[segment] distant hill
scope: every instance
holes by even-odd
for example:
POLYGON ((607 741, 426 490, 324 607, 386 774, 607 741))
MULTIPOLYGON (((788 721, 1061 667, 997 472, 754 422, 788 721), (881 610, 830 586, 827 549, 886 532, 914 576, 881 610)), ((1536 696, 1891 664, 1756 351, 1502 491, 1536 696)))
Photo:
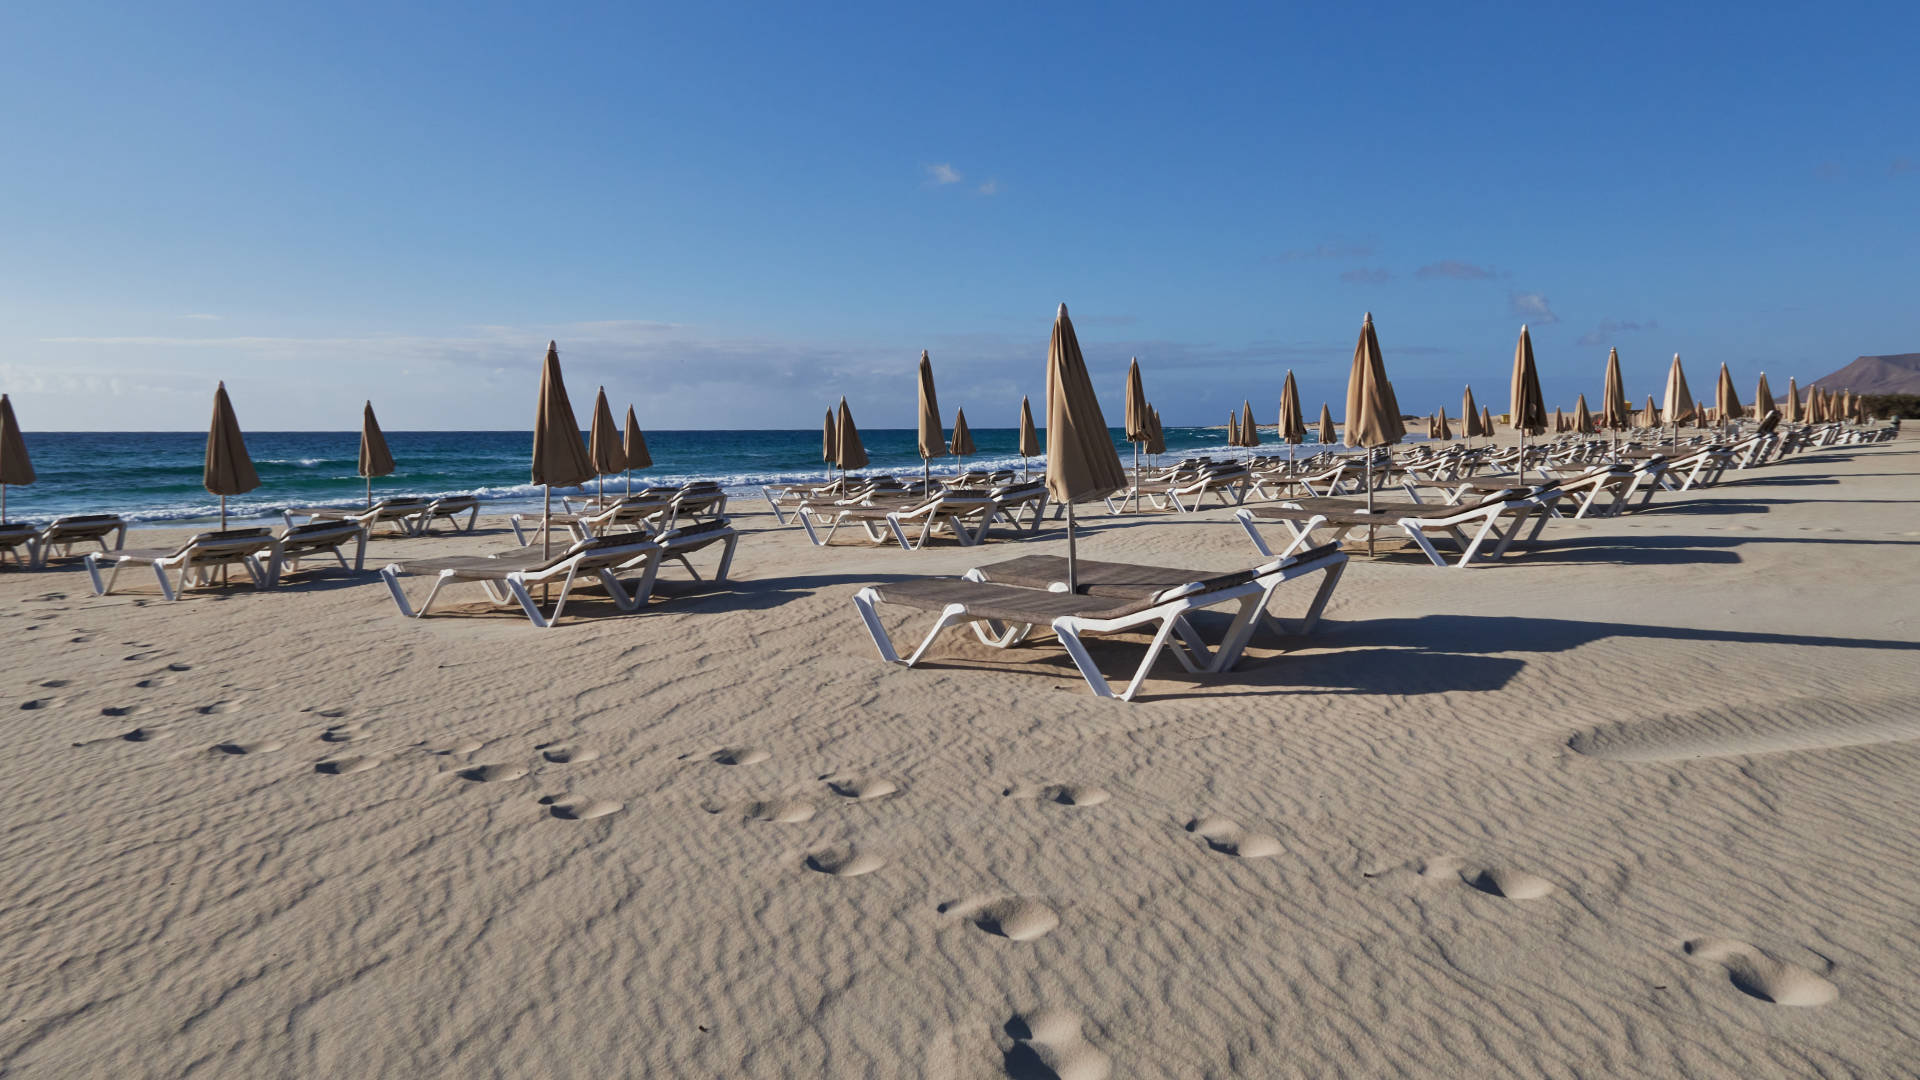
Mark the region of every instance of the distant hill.
POLYGON ((1849 390, 1858 394, 1920 394, 1920 353, 1890 355, 1860 356, 1853 362, 1833 373, 1815 380, 1812 384, 1827 390, 1849 390))

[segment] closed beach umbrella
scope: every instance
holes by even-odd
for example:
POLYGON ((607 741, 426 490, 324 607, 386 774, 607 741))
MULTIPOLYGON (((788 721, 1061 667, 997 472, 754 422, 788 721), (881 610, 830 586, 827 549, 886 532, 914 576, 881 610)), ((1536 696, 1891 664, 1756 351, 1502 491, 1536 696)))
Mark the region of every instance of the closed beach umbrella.
POLYGON ((1757 419, 1763 419, 1767 414, 1777 410, 1777 405, 1770 389, 1766 375, 1763 371, 1759 376, 1754 402, 1753 416, 1757 419))
POLYGON ((600 387, 597 393, 590 431, 589 452, 596 478, 598 496, 604 497, 604 475, 623 472, 627 467, 619 430, 616 426, 604 388, 600 387))
POLYGON ((1242 441, 1239 429, 1239 418, 1236 412, 1230 411, 1227 427, 1227 446, 1232 447, 1238 447, 1242 445, 1242 441))
POLYGON ((1018 451, 1023 459, 1023 476, 1027 475, 1027 459, 1042 453, 1031 411, 1029 399, 1023 395, 1019 422, 1018 451))
POLYGON ((1469 439, 1492 434, 1479 430, 1479 420, 1478 409, 1470 385, 1464 388, 1462 405, 1463 437, 1469 439))
MULTIPOLYGON (((1373 511, 1373 491, 1371 480, 1372 450, 1398 443, 1406 435, 1396 401, 1387 379, 1375 329, 1367 312, 1357 341, 1347 390, 1345 443, 1366 450, 1364 469, 1368 513, 1373 511)), ((1373 527, 1369 526, 1369 555, 1373 553, 1373 527)))
POLYGON ((1250 401, 1243 400, 1243 407, 1241 415, 1240 427, 1243 446, 1250 448, 1261 446, 1261 438, 1251 408, 1250 401))
POLYGON ((556 343, 551 341, 544 360, 534 431, 531 476, 531 482, 544 486, 544 496, 541 536, 543 557, 550 554, 550 525, 551 487, 581 485, 596 474, 564 385, 556 343))
POLYGON ((1569 429, 1566 417, 1559 407, 1555 407, 1552 423, 1552 428, 1555 433, 1564 433, 1569 429))
POLYGON ((1525 443, 1527 435, 1538 435, 1544 432, 1547 420, 1528 326, 1523 324, 1516 347, 1510 391, 1510 421, 1512 428, 1520 432, 1520 447, 1519 474, 1521 482, 1525 482, 1525 443))
POLYGON ((1598 418, 1599 424, 1612 432, 1624 430, 1632 426, 1631 408, 1624 394, 1624 385, 1616 349, 1610 349, 1604 379, 1602 409, 1598 418))
POLYGON ((1291 446, 1305 442, 1306 432, 1301 403, 1293 372, 1289 369, 1284 380, 1278 422, 1277 438, 1291 446))
POLYGON ((222 381, 217 387, 211 424, 206 449, 203 477, 205 489, 221 498, 221 529, 227 528, 227 497, 251 492, 261 484, 246 449, 243 436, 227 392, 222 381))
POLYGON ((1723 425, 1744 416, 1744 411, 1737 398, 1737 393, 1727 365, 1723 362, 1720 368, 1716 389, 1715 417, 1717 422, 1723 425))
POLYGON ((829 464, 837 463, 836 425, 834 411, 830 406, 826 411, 823 429, 823 461, 829 464))
POLYGON ((1679 424, 1694 413, 1695 408, 1685 376, 1680 356, 1676 352, 1671 365, 1661 411, 1666 421, 1674 426, 1676 441, 1679 424))
POLYGON ((644 434, 638 424, 634 409, 630 404, 626 411, 624 436, 622 449, 626 460, 626 494, 631 496, 631 472, 636 469, 647 469, 653 464, 644 434))
POLYGON ((1803 419, 1802 403, 1798 391, 1796 378, 1790 376, 1788 389, 1785 400, 1784 420, 1790 423, 1800 423, 1803 419))
POLYGON ((846 471, 865 467, 870 462, 844 395, 839 402, 835 428, 835 464, 842 468, 844 477, 846 471))
POLYGON ((1660 424, 1660 414, 1653 398, 1650 394, 1647 398, 1642 427, 1649 429, 1657 428, 1660 424))
POLYGON ((1150 432, 1149 404, 1146 397, 1138 359, 1134 356, 1131 360, 1125 386, 1125 434, 1128 442, 1133 444, 1134 458, 1135 488, 1137 492, 1139 479, 1141 446, 1148 439, 1150 432))
POLYGON ((1577 396, 1576 411, 1573 419, 1574 431, 1579 434, 1586 435, 1596 434, 1596 429, 1593 417, 1589 410, 1583 393, 1577 396))
POLYGON ((7 485, 26 486, 35 482, 35 474, 10 401, 5 394, 0 394, 0 524, 5 524, 5 489, 7 485))
POLYGON ((1051 498, 1066 504, 1068 528, 1068 592, 1077 589, 1073 504, 1076 500, 1101 498, 1126 486, 1125 475, 1095 394, 1064 302, 1059 306, 1050 341, 1047 368, 1047 407, 1048 416, 1046 482, 1051 498))
POLYGON ((372 507, 371 490, 371 478, 390 475, 396 467, 370 402, 366 401, 363 410, 363 422, 358 459, 357 474, 366 479, 366 498, 368 507, 372 507))
POLYGON ((1441 441, 1450 441, 1455 437, 1449 425, 1447 416, 1443 405, 1437 414, 1436 423, 1436 437, 1441 441))
POLYGON ((955 456, 964 457, 977 452, 966 422, 963 409, 957 409, 951 439, 951 451, 955 456))
POLYGON ((1427 419, 1428 429, 1427 436, 1429 440, 1438 440, 1438 425, 1437 420, 1434 414, 1430 414, 1427 419))
POLYGON ((1149 410, 1150 430, 1145 449, 1149 455, 1159 455, 1166 453, 1166 447, 1161 419, 1157 409, 1150 406, 1149 410))
POLYGON ((923 484, 930 486, 930 462, 932 457, 948 455, 948 450, 938 406, 931 363, 927 352, 923 350, 918 369, 918 445, 920 455, 923 459, 923 484))
POLYGON ((1335 424, 1331 416, 1330 406, 1324 402, 1317 425, 1316 437, 1319 444, 1329 446, 1336 444, 1339 440, 1335 424))
POLYGON ((1490 407, 1482 405, 1480 416, 1480 424, 1482 435, 1489 438, 1493 438, 1496 430, 1490 411, 1490 407))

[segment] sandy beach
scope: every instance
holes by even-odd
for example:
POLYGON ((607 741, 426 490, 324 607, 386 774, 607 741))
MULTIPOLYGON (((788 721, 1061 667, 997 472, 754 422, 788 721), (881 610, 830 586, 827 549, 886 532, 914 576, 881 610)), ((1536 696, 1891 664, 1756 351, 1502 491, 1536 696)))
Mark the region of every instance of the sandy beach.
MULTIPOLYGON (((403 621, 371 573, 162 602, 150 582, 94 598, 80 569, 0 573, 1 679, 13 750, 2 758, 0 1076, 311 1076, 1174 1077, 1229 1076, 1908 1076, 1920 1069, 1920 840, 1920 625, 1920 453, 1907 441, 1811 451, 1615 519, 1552 522, 1543 548, 1491 568, 1440 571, 1413 559, 1355 560, 1311 639, 1260 637, 1241 672, 1196 678, 1164 663, 1135 704, 1095 699, 1049 640, 1005 656, 956 633, 913 671, 881 664, 849 601, 859 586, 1065 548, 1061 536, 976 549, 814 548, 745 498, 732 507, 743 536, 731 584, 696 587, 675 571, 644 615, 589 601, 551 632, 458 598, 445 617, 403 621)), ((1088 517, 1083 556, 1229 570, 1257 561, 1227 509, 1191 516, 1088 517)), ((472 536, 374 541, 367 564, 511 544, 501 521, 472 536)), ((1140 646, 1098 646, 1119 675, 1140 646)))

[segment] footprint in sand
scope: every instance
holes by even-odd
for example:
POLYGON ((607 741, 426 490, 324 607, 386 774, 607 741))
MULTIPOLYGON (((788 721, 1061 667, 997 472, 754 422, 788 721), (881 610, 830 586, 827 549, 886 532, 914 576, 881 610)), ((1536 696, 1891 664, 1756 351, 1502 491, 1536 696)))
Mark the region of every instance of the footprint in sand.
POLYGON ((898 784, 892 780, 880 777, 828 778, 827 785, 834 794, 857 801, 877 799, 895 794, 900 790, 898 784))
POLYGON ((170 737, 170 733, 162 729, 142 727, 137 727, 122 734, 119 738, 124 741, 140 743, 153 741, 170 737))
POLYGON ((599 751, 590 748, 576 747, 565 744, 544 744, 538 747, 545 761, 556 764, 582 764, 595 760, 600 756, 599 751))
POLYGON ((1016 941, 1026 941, 1039 938, 1058 926, 1060 918, 1051 907, 1036 898, 1016 897, 978 897, 941 904, 937 909, 941 914, 952 914, 966 920, 984 932, 1016 941))
POLYGON ((56 697, 42 697, 21 702, 20 709, 24 711, 36 711, 51 708, 60 704, 63 699, 56 697))
POLYGON ((1557 887, 1547 879, 1531 873, 1509 867, 1476 865, 1459 856, 1441 856, 1421 861, 1416 870, 1422 878, 1434 881, 1458 881, 1482 893, 1512 900, 1531 900, 1544 898, 1556 891, 1557 887))
POLYGON ((439 745, 428 745, 424 747, 427 753, 437 756, 465 756, 476 752, 482 748, 483 744, 479 739, 464 738, 455 740, 439 745))
POLYGON ((465 780, 477 782, 494 782, 515 780, 525 777, 529 771, 527 767, 517 764, 486 764, 459 770, 456 775, 465 780))
POLYGON ((544 797, 539 802, 548 806, 551 816, 565 820, 590 820, 611 815, 624 809, 623 804, 609 800, 570 795, 544 797))
POLYGON ((158 650, 138 652, 124 656, 122 660, 132 662, 142 662, 153 659, 160 654, 158 650))
POLYGON ((714 751, 707 756, 709 760, 718 764, 732 766, 754 764, 768 760, 771 756, 769 752, 763 749, 750 747, 728 747, 714 751))
POLYGON ((65 687, 71 684, 69 679, 51 679, 41 682, 39 685, 44 688, 56 689, 65 687))
POLYGON ((337 719, 347 715, 348 710, 341 708, 327 708, 325 709, 314 710, 315 714, 323 718, 330 719, 337 719))
POLYGON ((235 756, 252 754, 271 753, 282 749, 286 746, 282 740, 265 740, 253 742, 222 742, 211 747, 212 752, 235 756))
POLYGON ((1002 794, 1007 797, 1031 799, 1071 807, 1089 807, 1107 802, 1111 797, 1109 792, 1097 786, 1077 784, 1026 784, 1022 783, 1005 789, 1002 794))
POLYGON ((105 707, 101 711, 101 715, 111 717, 123 717, 141 714, 149 710, 149 706, 135 704, 137 705, 105 707))
POLYGON ((367 771, 377 767, 381 763, 380 759, 372 756, 349 756, 321 761, 315 765, 315 772, 327 775, 350 775, 367 771))
POLYGON ((1801 965, 1780 960, 1745 942, 1731 939, 1699 938, 1684 943, 1683 952, 1699 960, 1722 965, 1734 987, 1751 996, 1775 1004, 1800 1007, 1821 1006, 1838 998, 1838 988, 1821 974, 1801 965))
POLYGON ((806 868, 821 873, 838 877, 851 877, 864 875, 879 869, 886 864, 884 859, 871 853, 859 851, 851 846, 820 850, 808 854, 803 863, 806 868))
POLYGON ((320 741, 332 743, 343 743, 355 741, 365 737, 362 725, 357 723, 328 726, 318 737, 320 741))
POLYGON ((185 672, 191 670, 191 665, 184 663, 175 662, 177 663, 171 663, 167 666, 167 670, 171 672, 185 672))
POLYGON ((1212 850, 1242 858, 1256 858, 1273 856, 1282 852, 1283 847, 1277 838, 1264 834, 1249 832, 1230 819, 1218 817, 1206 817, 1192 820, 1185 826, 1186 830, 1201 837, 1212 850))
POLYGON ((229 713, 238 707, 238 702, 231 700, 220 700, 201 707, 198 711, 205 715, 217 715, 229 713))
POLYGON ((1080 1018, 1064 1010, 1041 1009, 1013 1016, 1001 1029, 1014 1041, 1012 1047, 1004 1051, 1002 1065, 1007 1076, 1019 1080, 1034 1078, 1054 1078, 1058 1080, 1104 1080, 1111 1075, 1111 1061, 1083 1037, 1080 1018))
POLYGON ((149 677, 137 682, 135 686, 142 689, 154 689, 166 687, 174 681, 173 676, 163 674, 149 677))
POLYGON ((790 799, 748 802, 742 809, 742 815, 747 820, 771 823, 796 824, 811 820, 817 811, 815 805, 805 799, 790 799))

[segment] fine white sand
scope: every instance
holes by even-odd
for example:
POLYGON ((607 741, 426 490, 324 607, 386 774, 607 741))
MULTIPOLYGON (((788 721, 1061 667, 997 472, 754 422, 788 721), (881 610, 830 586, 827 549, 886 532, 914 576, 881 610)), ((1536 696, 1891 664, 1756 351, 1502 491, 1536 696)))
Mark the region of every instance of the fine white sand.
MULTIPOLYGON (((978 549, 814 549, 743 499, 735 583, 693 588, 679 571, 645 615, 585 602, 552 632, 458 598, 446 617, 402 621, 379 583, 327 573, 267 595, 240 588, 168 604, 136 573, 126 596, 90 597, 80 570, 0 574, 0 704, 11 718, 0 766, 0 1074, 11 1076, 952 1076, 1911 1076, 1920 1061, 1920 558, 1920 457, 1910 443, 1805 454, 1616 520, 1551 525, 1545 548, 1495 568, 1447 572, 1402 559, 1356 560, 1311 641, 1263 637, 1235 676, 1186 677, 1169 661, 1134 705, 1094 699, 1049 638, 1004 655, 956 632, 921 670, 882 665, 849 602, 859 585, 1065 547, 1059 538, 978 549)), ((1091 518, 1080 549, 1090 557, 1232 570, 1257 560, 1226 510, 1193 517, 1091 518)), ((377 541, 369 561, 501 547, 500 527, 480 537, 377 541)), ((1112 675, 1132 667, 1137 642, 1100 647, 1112 675)))

